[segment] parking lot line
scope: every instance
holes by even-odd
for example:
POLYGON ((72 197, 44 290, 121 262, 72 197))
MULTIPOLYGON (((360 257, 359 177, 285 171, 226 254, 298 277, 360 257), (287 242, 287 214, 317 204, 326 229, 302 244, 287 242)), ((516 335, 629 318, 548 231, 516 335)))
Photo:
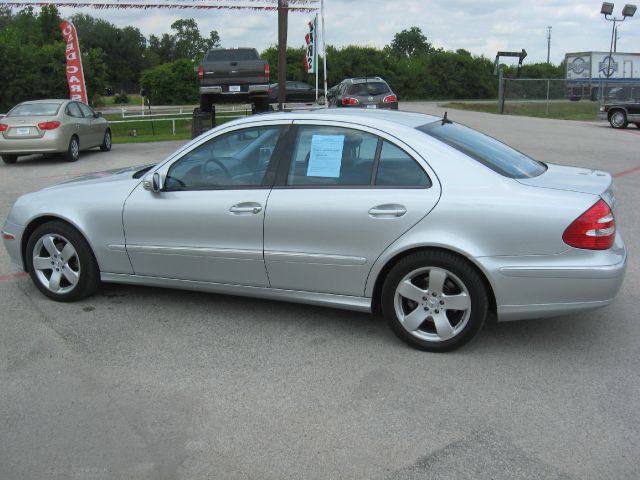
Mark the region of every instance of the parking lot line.
POLYGON ((637 171, 640 171, 640 166, 637 166, 630 169, 620 172, 613 174, 612 175, 613 178, 616 178, 624 176, 637 171))

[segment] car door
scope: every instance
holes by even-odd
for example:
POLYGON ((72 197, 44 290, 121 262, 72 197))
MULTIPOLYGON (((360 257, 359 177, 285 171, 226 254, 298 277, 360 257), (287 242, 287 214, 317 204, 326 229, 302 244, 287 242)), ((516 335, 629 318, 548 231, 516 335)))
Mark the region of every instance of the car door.
POLYGON ((78 102, 73 101, 68 103, 65 112, 71 118, 69 119, 72 126, 71 131, 78 136, 81 150, 82 149, 86 148, 90 140, 90 125, 84 117, 81 110, 78 102))
POLYGON ((156 193, 144 189, 143 183, 134 190, 124 205, 123 219, 126 238, 126 248, 136 275, 253 286, 269 286, 263 256, 263 224, 265 208, 274 177, 278 154, 276 148, 287 123, 281 122, 262 122, 261 126, 233 127, 200 142, 176 159, 166 163, 155 171, 164 179, 162 191, 156 193))
POLYGON ((101 144, 103 140, 105 123, 102 118, 97 118, 93 109, 82 103, 78 103, 79 106, 88 125, 88 146, 97 146, 101 144))
POLYGON ((418 162, 416 153, 382 133, 365 127, 349 128, 338 122, 325 122, 321 125, 313 122, 295 121, 291 161, 278 173, 278 180, 269 198, 265 222, 265 260, 272 288, 277 288, 358 296, 363 296, 367 277, 375 261, 387 247, 429 213, 439 199, 439 188, 432 184, 426 164, 418 162))

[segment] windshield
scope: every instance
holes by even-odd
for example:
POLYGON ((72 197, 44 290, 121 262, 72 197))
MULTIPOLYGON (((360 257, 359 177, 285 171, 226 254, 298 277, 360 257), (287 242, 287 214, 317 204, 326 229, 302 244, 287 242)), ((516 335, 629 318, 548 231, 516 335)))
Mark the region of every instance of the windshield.
POLYGON ((57 115, 60 105, 59 103, 32 103, 28 104, 20 104, 13 108, 7 115, 7 117, 20 116, 48 116, 57 115))
POLYGON ((256 60, 260 60, 258 53, 255 49, 231 49, 229 50, 212 50, 208 52, 206 59, 207 62, 222 61, 235 61, 256 60))
POLYGON ((456 123, 442 123, 442 120, 419 126, 417 129, 437 139, 476 160, 491 169, 504 176, 512 178, 528 178, 535 177, 546 171, 546 165, 533 159, 493 138, 472 129, 456 123))
POLYGON ((382 82, 369 82, 367 83, 361 83, 352 85, 349 89, 349 94, 354 95, 367 95, 372 96, 384 94, 391 92, 387 84, 382 82))

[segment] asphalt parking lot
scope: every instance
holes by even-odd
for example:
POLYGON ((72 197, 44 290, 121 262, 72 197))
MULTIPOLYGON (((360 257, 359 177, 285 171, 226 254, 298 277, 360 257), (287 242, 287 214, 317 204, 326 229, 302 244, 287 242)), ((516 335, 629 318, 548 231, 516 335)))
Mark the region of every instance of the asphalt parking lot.
MULTIPOLYGON (((0 251, 0 473, 1 479, 361 479, 634 479, 640 477, 640 263, 640 128, 615 131, 603 122, 558 121, 449 110, 449 118, 491 134, 539 160, 607 170, 614 174, 618 209, 617 223, 631 253, 627 275, 618 299, 607 308, 581 315, 510 323, 490 322, 470 345, 449 354, 431 354, 410 349, 393 335, 382 319, 359 313, 236 297, 108 284, 96 295, 78 303, 62 304, 46 300, 25 276, 17 273, 3 247, 0 251)), ((85 152, 76 163, 33 157, 0 167, 0 217, 3 221, 18 195, 80 174, 160 160, 184 142, 115 145, 111 153, 85 152)), ((434 103, 402 103, 400 109, 443 114, 434 103)))

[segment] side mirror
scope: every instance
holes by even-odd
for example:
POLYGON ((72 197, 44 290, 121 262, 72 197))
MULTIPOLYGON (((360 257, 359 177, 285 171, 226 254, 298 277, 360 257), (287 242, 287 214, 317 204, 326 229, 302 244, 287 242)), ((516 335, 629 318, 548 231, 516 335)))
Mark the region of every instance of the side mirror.
POLYGON ((143 189, 157 193, 161 191, 163 187, 163 181, 161 175, 157 172, 145 176, 143 180, 143 189))
POLYGON ((99 118, 103 117, 103 116, 102 112, 94 112, 94 116, 95 118, 99 118))

